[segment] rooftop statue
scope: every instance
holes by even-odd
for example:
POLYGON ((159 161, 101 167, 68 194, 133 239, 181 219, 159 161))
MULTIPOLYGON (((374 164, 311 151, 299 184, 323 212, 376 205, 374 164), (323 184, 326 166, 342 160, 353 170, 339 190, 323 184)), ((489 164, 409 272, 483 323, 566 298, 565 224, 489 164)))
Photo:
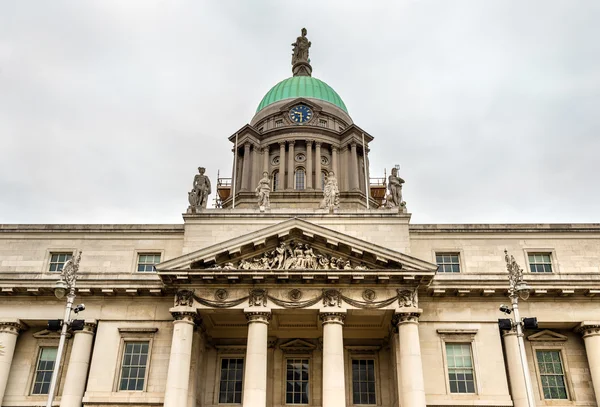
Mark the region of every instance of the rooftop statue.
POLYGON ((263 178, 260 179, 258 185, 255 190, 256 195, 258 198, 258 205, 261 210, 268 209, 270 206, 270 192, 271 192, 269 175, 268 172, 263 172, 263 178))
POLYGON ((206 207, 208 198, 211 192, 211 186, 210 179, 204 175, 205 171, 205 167, 198 167, 199 174, 195 175, 193 183, 193 187, 192 191, 188 193, 188 198, 190 206, 188 208, 188 213, 195 213, 206 207))
POLYGON ((388 196, 387 202, 388 206, 395 207, 405 206, 406 203, 402 200, 402 185, 405 181, 397 175, 398 171, 396 167, 391 170, 391 174, 388 178, 388 184, 390 193, 388 196))
POLYGON ((306 38, 307 32, 306 28, 302 28, 301 32, 301 36, 297 37, 296 42, 291 44, 294 48, 293 47, 292 61, 292 65, 299 63, 309 63, 309 49, 312 43, 306 38))
POLYGON ((320 209, 326 209, 330 210, 337 209, 339 205, 339 190, 337 180, 333 171, 330 171, 327 176, 325 182, 323 193, 324 197, 320 204, 320 209))

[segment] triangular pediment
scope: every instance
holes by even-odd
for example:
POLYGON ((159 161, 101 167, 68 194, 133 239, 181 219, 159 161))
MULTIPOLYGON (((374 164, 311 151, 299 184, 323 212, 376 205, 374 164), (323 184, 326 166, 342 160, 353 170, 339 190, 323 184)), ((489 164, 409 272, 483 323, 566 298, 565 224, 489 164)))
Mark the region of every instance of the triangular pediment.
POLYGON ((316 349, 316 345, 304 340, 300 339, 294 339, 279 345, 280 349, 285 352, 310 352, 316 349))
POLYGON ((537 333, 528 336, 527 339, 530 341, 557 342, 562 342, 567 341, 567 337, 563 335, 550 330, 544 330, 537 333))
POLYGON ((437 265, 315 224, 302 219, 294 218, 265 228, 261 230, 204 248, 156 265, 159 275, 182 275, 186 272, 209 270, 230 271, 267 270, 271 272, 283 273, 293 270, 328 272, 346 272, 357 273, 377 270, 392 273, 409 273, 432 277, 435 273, 437 265))

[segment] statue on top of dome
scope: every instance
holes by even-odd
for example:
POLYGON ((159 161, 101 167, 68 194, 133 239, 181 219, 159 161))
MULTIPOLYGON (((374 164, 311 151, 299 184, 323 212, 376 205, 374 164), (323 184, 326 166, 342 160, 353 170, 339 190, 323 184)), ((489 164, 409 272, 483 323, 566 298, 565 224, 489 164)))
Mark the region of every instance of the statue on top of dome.
POLYGON ((292 44, 293 48, 292 61, 292 65, 299 63, 309 63, 309 49, 312 43, 306 38, 307 32, 306 28, 302 28, 301 32, 301 36, 297 37, 296 42, 292 44))

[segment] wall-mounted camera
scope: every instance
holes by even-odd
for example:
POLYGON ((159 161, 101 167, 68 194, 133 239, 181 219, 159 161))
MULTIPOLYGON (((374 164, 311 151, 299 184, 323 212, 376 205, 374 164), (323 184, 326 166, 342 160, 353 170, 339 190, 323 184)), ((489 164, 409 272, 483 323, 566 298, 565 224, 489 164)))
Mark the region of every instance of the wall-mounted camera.
POLYGON ((511 308, 504 304, 502 304, 499 308, 500 311, 508 315, 509 314, 511 314, 512 310, 511 308))
POLYGON ((73 310, 74 313, 77 314, 80 312, 85 310, 85 305, 83 304, 78 304, 73 310))

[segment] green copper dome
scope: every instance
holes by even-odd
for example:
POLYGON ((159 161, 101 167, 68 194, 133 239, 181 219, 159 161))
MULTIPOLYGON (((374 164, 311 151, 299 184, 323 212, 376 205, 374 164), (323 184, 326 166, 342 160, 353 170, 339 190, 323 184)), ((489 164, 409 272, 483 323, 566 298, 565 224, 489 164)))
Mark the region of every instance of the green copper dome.
POLYGON ((318 79, 308 76, 295 76, 286 79, 280 82, 270 89, 264 97, 257 108, 257 112, 274 103, 282 100, 302 97, 307 98, 312 98, 322 100, 333 104, 348 113, 346 106, 340 97, 329 85, 318 79))

